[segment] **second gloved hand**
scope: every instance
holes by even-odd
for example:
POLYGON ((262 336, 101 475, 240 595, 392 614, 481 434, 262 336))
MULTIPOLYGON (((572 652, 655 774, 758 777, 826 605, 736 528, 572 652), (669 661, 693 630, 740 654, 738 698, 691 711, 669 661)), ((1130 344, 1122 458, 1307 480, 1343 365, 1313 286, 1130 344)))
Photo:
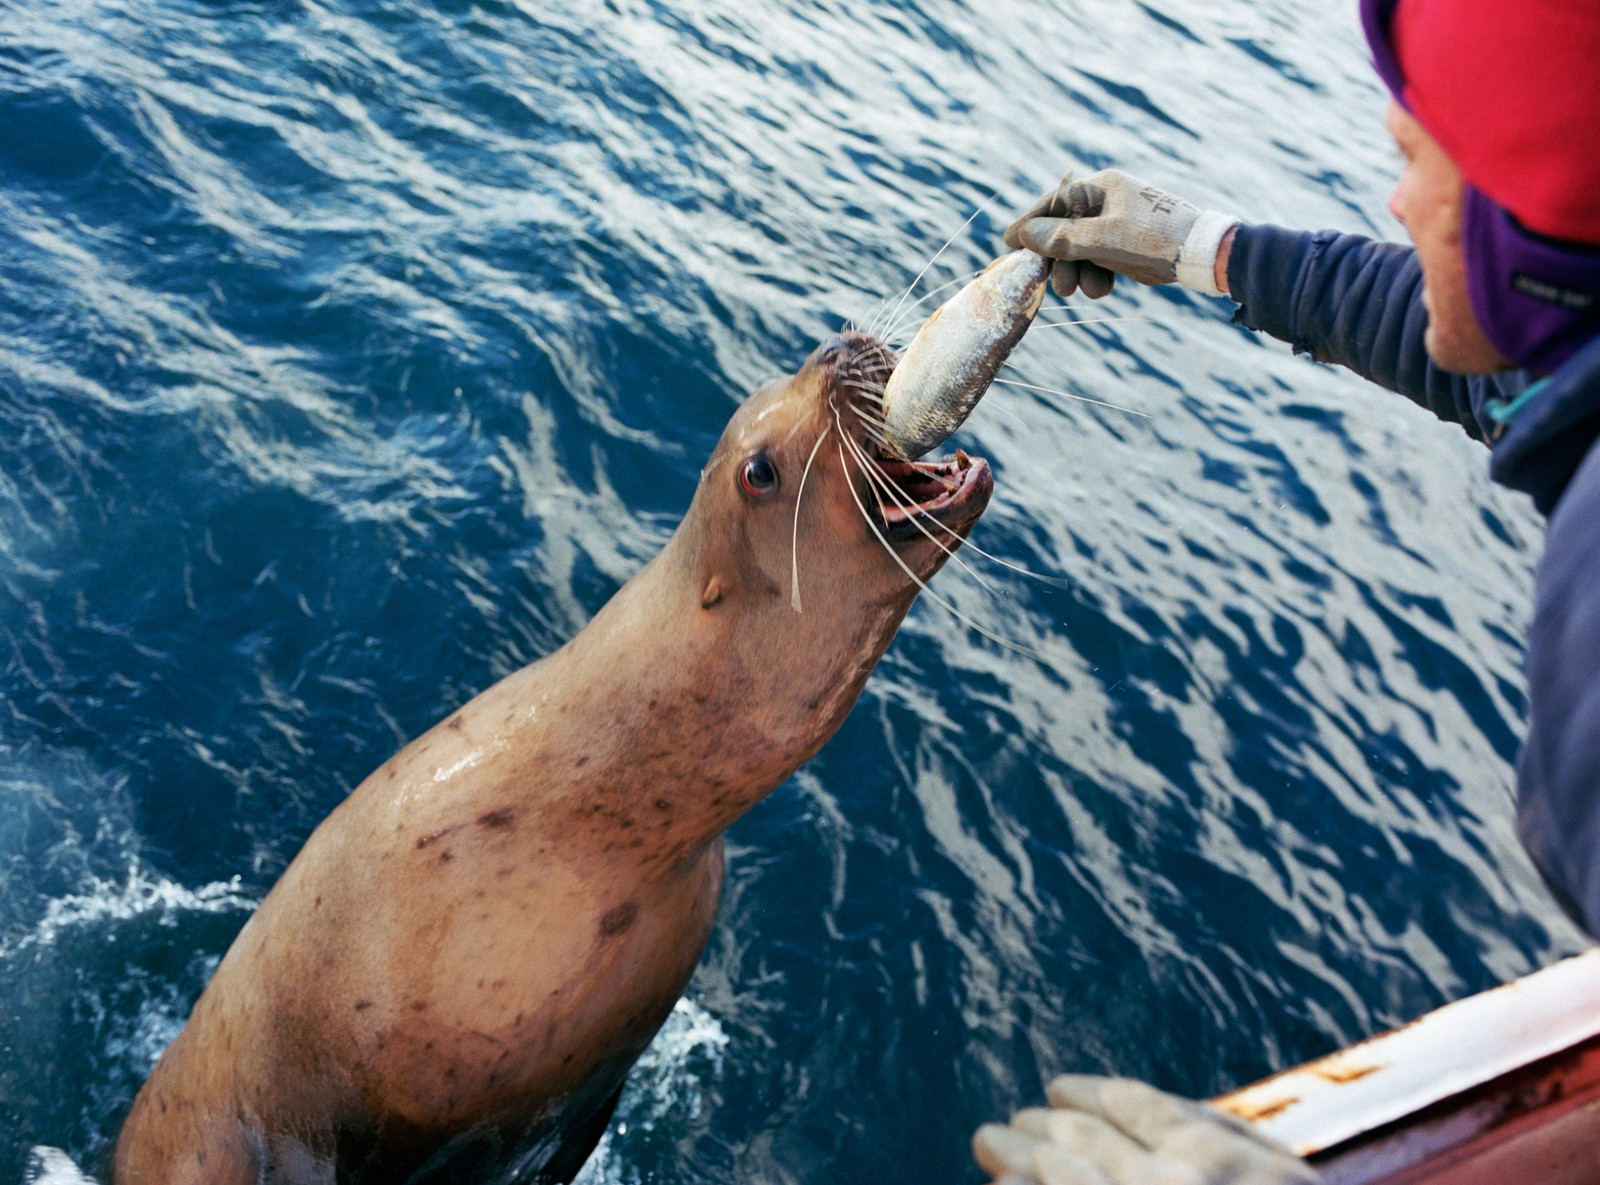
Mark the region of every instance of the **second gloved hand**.
POLYGON ((1211 1106, 1167 1094, 1136 1080, 1070 1075, 1056 1078, 1047 1089, 1052 1108, 1029 1108, 1017 1113, 1009 1125, 989 1124, 977 1130, 973 1143, 976 1159, 998 1185, 1317 1185, 1320 1176, 1305 1161, 1252 1130, 1248 1124, 1211 1106))
POLYGON ((1223 295, 1213 273, 1221 243, 1239 219, 1213 211, 1203 211, 1181 198, 1148 185, 1119 170, 1107 169, 1075 182, 1069 177, 1042 197, 1006 230, 1005 241, 1012 249, 1025 249, 1078 268, 1059 268, 1056 287, 1063 297, 1080 283, 1091 298, 1110 292, 1109 273, 1123 274, 1143 284, 1180 283, 1210 295, 1223 295))

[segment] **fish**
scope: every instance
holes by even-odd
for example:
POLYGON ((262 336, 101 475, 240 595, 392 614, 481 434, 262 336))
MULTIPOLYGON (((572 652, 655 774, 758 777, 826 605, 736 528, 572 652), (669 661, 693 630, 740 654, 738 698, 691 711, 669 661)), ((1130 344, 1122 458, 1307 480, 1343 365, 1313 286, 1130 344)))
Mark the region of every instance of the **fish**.
POLYGON ((929 316, 897 361, 883 391, 880 434, 885 452, 907 461, 924 455, 945 442, 968 418, 1032 322, 1042 302, 1052 261, 1030 251, 1020 250, 1000 257, 929 316))

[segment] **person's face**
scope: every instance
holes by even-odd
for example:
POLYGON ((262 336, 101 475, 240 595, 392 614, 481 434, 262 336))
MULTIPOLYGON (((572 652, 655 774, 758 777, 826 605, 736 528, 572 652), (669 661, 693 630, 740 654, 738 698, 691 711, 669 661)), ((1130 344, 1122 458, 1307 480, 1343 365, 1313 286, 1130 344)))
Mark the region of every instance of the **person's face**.
POLYGON ((1423 301, 1429 316, 1424 341, 1428 353, 1438 367, 1461 374, 1486 374, 1511 368, 1513 364, 1488 341, 1472 310, 1468 291, 1462 242, 1463 179, 1453 161, 1410 113, 1391 99, 1385 121, 1406 163, 1389 203, 1390 211, 1406 228, 1416 247, 1424 284, 1423 301))

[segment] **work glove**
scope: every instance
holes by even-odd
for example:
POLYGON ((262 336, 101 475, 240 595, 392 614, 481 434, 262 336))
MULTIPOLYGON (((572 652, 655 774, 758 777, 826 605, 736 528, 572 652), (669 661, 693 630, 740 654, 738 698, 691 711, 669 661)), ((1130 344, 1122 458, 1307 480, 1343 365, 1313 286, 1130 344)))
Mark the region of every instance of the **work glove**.
POLYGON ((1028 249, 1058 262, 1052 268, 1052 284, 1063 298, 1079 287, 1093 299, 1109 294, 1116 272, 1145 284, 1179 283, 1212 296, 1224 293, 1215 283, 1214 269, 1222 239, 1240 220, 1215 211, 1202 211, 1187 201, 1146 184, 1119 170, 1107 169, 1075 182, 1068 175, 1005 231, 1005 243, 1013 249, 1028 249))
POLYGON ((1306 1162, 1252 1130, 1246 1122, 1208 1105, 1166 1094, 1140 1081, 1070 1074, 1055 1079, 1046 1090, 1052 1107, 1019 1110, 1009 1125, 988 1124, 978 1129, 973 1141, 975 1158, 998 1185, 1317 1185, 1321 1177, 1306 1162))

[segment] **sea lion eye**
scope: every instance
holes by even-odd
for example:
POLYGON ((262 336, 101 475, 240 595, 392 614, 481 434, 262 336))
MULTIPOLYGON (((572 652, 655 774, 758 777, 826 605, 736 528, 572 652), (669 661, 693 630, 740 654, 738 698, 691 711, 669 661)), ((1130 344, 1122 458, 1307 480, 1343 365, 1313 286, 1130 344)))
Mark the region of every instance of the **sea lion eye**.
POLYGON ((779 475, 775 466, 765 454, 757 454, 746 461, 740 470, 739 479, 740 484, 745 493, 753 497, 763 497, 771 494, 778 488, 779 475))

